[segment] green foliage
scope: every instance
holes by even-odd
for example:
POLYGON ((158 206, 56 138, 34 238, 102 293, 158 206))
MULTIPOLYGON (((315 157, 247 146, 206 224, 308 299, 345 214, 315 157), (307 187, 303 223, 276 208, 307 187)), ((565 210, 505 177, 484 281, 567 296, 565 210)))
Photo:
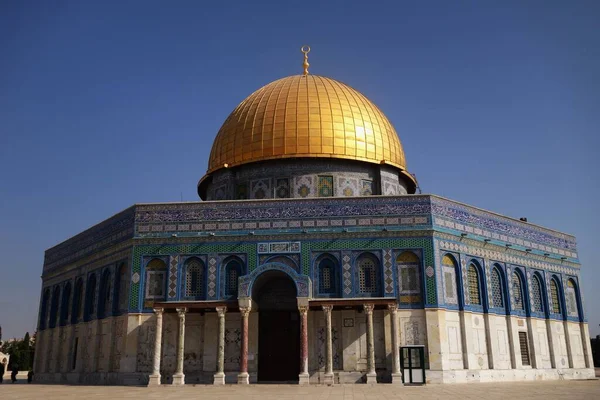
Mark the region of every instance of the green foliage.
POLYGON ((23 338, 24 339, 4 342, 0 348, 0 351, 10 355, 8 370, 12 370, 13 366, 17 366, 19 370, 24 371, 31 370, 32 368, 33 358, 35 350, 35 340, 31 340, 29 333, 27 332, 23 338))

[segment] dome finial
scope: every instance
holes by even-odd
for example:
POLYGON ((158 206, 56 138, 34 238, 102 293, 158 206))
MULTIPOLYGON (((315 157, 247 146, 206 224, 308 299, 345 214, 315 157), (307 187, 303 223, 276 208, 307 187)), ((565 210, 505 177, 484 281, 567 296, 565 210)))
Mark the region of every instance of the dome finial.
POLYGON ((304 76, 308 75, 308 68, 310 64, 308 62, 308 54, 310 51, 310 46, 306 45, 305 45, 301 47, 301 52, 304 53, 304 58, 303 67, 304 69, 303 74, 304 76))

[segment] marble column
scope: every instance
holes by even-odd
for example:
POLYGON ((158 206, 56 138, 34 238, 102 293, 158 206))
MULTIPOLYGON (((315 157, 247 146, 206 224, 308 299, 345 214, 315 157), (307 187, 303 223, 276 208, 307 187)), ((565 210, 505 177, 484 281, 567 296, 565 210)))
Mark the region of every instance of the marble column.
POLYGON ((155 337, 154 347, 153 364, 153 372, 149 377, 148 386, 156 386, 161 384, 160 366, 161 356, 162 332, 163 312, 163 308, 155 308, 154 311, 156 320, 155 337))
POLYGON ((240 365, 240 372, 238 375, 238 384, 249 384, 248 363, 248 320, 251 307, 239 307, 241 318, 241 322, 242 340, 241 344, 240 365))
POLYGON ((333 306, 331 305, 326 305, 322 306, 323 311, 324 311, 326 323, 326 365, 323 383, 330 385, 334 383, 333 365, 332 332, 332 322, 331 317, 333 306))
POLYGON ((392 361, 393 365, 392 374, 392 384, 402 384, 402 373, 400 369, 399 338, 399 326, 397 308, 397 304, 388 304, 388 308, 392 321, 391 327, 392 335, 392 361))
POLYGON ((299 306, 300 320, 300 364, 299 385, 307 385, 309 384, 308 357, 308 312, 309 306, 299 306))
POLYGON ((216 307, 216 309, 218 316, 219 333, 218 340, 217 368, 217 371, 214 376, 214 385, 221 385, 225 384, 224 362, 225 344, 225 315, 227 311, 227 307, 216 307))
POLYGON ((364 311, 366 316, 367 328, 367 375, 367 384, 373 384, 377 383, 377 377, 375 367, 375 357, 374 340, 373 317, 374 304, 363 304, 364 311))
POLYGON ((177 348, 177 362, 176 371, 173 377, 172 385, 181 385, 185 384, 185 376, 183 372, 184 356, 185 329, 185 317, 187 310, 186 308, 177 308, 176 310, 178 314, 179 320, 179 326, 177 348))

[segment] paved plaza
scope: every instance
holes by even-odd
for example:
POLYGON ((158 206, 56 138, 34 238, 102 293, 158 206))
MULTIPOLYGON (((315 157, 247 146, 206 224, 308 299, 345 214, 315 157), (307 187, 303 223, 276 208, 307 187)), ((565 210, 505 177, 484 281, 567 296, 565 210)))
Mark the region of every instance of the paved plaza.
POLYGON ((471 399, 475 400, 514 399, 600 399, 600 380, 589 380, 585 381, 557 381, 535 382, 455 384, 397 387, 389 384, 371 385, 302 386, 292 385, 252 385, 248 386, 228 385, 224 386, 190 385, 183 387, 164 386, 151 388, 141 387, 101 386, 86 386, 7 384, 0 385, 0 399, 61 399, 69 398, 82 399, 158 399, 162 400, 194 398, 201 399, 285 400, 307 399, 324 400, 335 400, 404 399, 408 400, 439 399, 471 399))

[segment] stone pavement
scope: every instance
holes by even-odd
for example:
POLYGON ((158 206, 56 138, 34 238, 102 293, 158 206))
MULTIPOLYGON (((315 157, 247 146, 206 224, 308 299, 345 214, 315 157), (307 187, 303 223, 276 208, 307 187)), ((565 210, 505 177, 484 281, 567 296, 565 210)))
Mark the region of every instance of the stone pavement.
POLYGON ((523 398, 544 400, 555 399, 600 399, 600 379, 586 381, 556 381, 456 384, 397 387, 389 384, 367 385, 304 386, 292 385, 252 385, 248 386, 228 385, 224 386, 190 385, 183 387, 163 386, 154 388, 110 386, 83 386, 20 384, 0 384, 0 399, 35 399, 62 400, 66 398, 101 399, 129 399, 162 400, 187 398, 208 399, 279 400, 368 400, 382 399, 386 400, 463 399, 481 400, 508 399, 514 400, 523 398))

